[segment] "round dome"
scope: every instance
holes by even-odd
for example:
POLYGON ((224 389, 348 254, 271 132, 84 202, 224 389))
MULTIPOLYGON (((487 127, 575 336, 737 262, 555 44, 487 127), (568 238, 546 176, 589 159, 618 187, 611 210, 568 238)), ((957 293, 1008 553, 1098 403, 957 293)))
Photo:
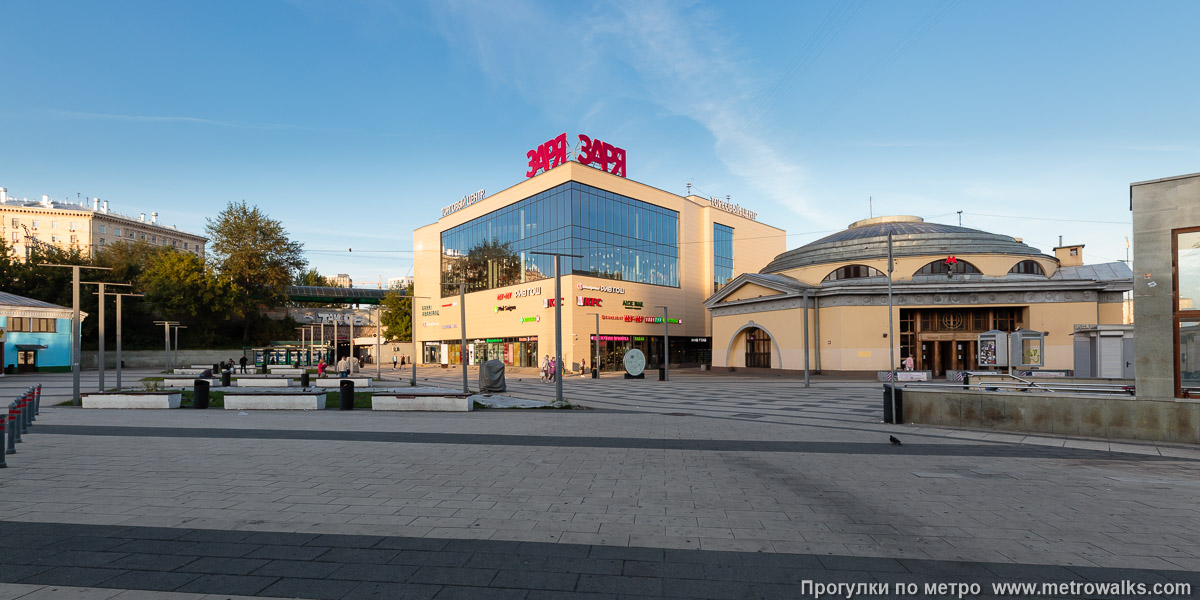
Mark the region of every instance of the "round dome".
POLYGON ((1040 251, 1011 237, 962 227, 925 222, 918 216, 884 216, 855 222, 844 230, 779 255, 760 272, 773 273, 807 266, 828 263, 853 262, 870 259, 887 258, 887 233, 893 235, 893 257, 986 254, 1042 255, 1040 251))

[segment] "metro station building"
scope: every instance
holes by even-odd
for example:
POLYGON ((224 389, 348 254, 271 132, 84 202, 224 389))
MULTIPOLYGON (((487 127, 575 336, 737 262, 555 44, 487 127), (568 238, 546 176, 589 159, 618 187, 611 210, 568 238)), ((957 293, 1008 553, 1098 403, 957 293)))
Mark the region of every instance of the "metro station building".
POLYGON ((562 258, 562 335, 564 365, 575 371, 583 358, 593 368, 598 340, 601 370, 621 370, 624 351, 636 347, 645 353, 649 368, 663 363, 664 309, 669 328, 671 365, 710 363, 712 327, 703 302, 741 271, 759 271, 785 249, 785 231, 756 221, 755 213, 728 203, 693 195, 681 196, 624 177, 624 150, 619 150, 620 168, 597 168, 566 158, 529 171, 525 180, 490 197, 481 191, 443 209, 441 219, 414 231, 414 336, 419 360, 426 364, 458 365, 463 354, 470 365, 496 358, 511 366, 538 366, 543 357, 555 354, 554 257, 533 252, 558 252, 581 256, 562 258), (466 319, 466 353, 461 348, 464 306, 466 319), (460 306, 460 282, 466 289, 460 306))
MULTIPOLYGON (((887 371, 893 358, 898 369, 912 356, 915 369, 939 378, 951 371, 978 369, 977 334, 992 330, 1011 332, 1020 329, 1043 331, 1045 370, 1073 370, 1077 330, 1124 323, 1124 294, 1132 288, 1132 272, 1124 262, 1084 265, 1082 245, 1055 247, 1053 257, 1011 236, 929 222, 908 215, 866 219, 852 224, 847 229, 779 255, 760 271, 744 271, 705 302, 713 321, 713 369, 803 371, 807 347, 808 369, 819 371, 887 371), (894 338, 889 339, 888 282, 888 233, 892 233, 894 338)), ((1119 336, 1114 352, 1122 352, 1119 336)))

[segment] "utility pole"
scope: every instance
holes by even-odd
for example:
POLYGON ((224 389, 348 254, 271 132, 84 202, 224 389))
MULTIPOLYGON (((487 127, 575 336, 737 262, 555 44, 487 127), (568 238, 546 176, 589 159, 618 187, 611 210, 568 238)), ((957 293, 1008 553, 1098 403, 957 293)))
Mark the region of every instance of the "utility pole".
POLYGON ((549 255, 554 257, 555 291, 555 362, 556 402, 563 402, 562 387, 562 375, 564 371, 562 357, 561 307, 563 300, 561 293, 561 257, 581 258, 584 256, 564 253, 544 252, 537 251, 530 254, 539 255, 549 255))
POLYGON ((116 311, 117 309, 116 324, 117 329, 116 338, 116 386, 119 391, 122 387, 122 313, 123 315, 122 300, 123 297, 143 297, 143 294, 121 293, 109 294, 116 297, 116 311))
POLYGON ((72 314, 72 345, 71 360, 73 380, 73 391, 72 402, 77 404, 81 402, 80 391, 80 365, 81 343, 80 298, 80 270, 84 269, 112 271, 112 268, 75 265, 41 264, 37 266, 63 268, 72 268, 72 291, 73 295, 72 314))
POLYGON ((174 327, 174 352, 172 356, 172 364, 178 364, 179 338, 179 330, 188 327, 186 326, 178 325, 174 327))
POLYGON ((381 363, 382 365, 381 348, 382 327, 381 318, 381 304, 376 304, 376 347, 375 351, 376 373, 376 381, 381 380, 381 363))
POLYGON ((465 327, 465 270, 464 272, 464 279, 460 281, 460 298, 459 302, 460 308, 460 333, 461 337, 460 354, 460 364, 462 372, 462 376, 463 394, 469 393, 467 369, 468 354, 465 327))
POLYGON ((895 344, 894 331, 892 278, 894 269, 893 248, 893 237, 889 226, 887 241, 888 255, 888 267, 887 271, 888 283, 888 300, 889 322, 888 345, 890 364, 890 402, 892 410, 893 425, 901 422, 897 414, 895 389, 897 383, 896 379, 895 354, 894 350, 895 344))
POLYGON ((964 211, 961 210, 957 211, 958 217, 958 224, 960 228, 962 225, 962 216, 963 212, 964 211))
POLYGON ((98 341, 98 392, 104 392, 105 388, 105 373, 106 369, 105 352, 106 348, 105 329, 106 324, 105 311, 106 300, 105 285, 113 285, 130 287, 130 284, 101 282, 80 282, 82 284, 99 286, 98 295, 99 314, 98 341))
POLYGON ((412 296, 404 296, 410 298, 410 338, 413 348, 413 354, 410 358, 411 368, 411 374, 410 387, 416 387, 416 363, 415 356, 417 352, 417 347, 415 341, 415 300, 419 298, 424 299, 429 299, 428 297, 412 296))
POLYGON ((180 323, 176 321, 154 321, 155 325, 164 325, 165 353, 165 373, 170 374, 172 369, 171 348, 171 341, 170 328, 180 323))
POLYGON ((600 350, 600 313, 587 313, 595 316, 596 323, 595 344, 595 362, 593 363, 593 367, 596 371, 597 375, 599 374, 600 350))

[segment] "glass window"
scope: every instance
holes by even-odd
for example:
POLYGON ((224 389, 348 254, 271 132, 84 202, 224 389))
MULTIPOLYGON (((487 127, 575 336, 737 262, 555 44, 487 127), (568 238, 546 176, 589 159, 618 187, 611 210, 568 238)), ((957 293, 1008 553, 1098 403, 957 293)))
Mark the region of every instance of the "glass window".
POLYGON ((720 224, 714 224, 714 231, 713 235, 714 243, 714 292, 719 290, 732 279, 734 270, 732 237, 733 233, 733 228, 720 224))
POLYGON ((445 231, 442 235, 442 295, 458 294, 458 281, 465 275, 469 292, 541 279, 552 275, 552 258, 532 255, 528 251, 571 251, 585 256, 566 263, 575 273, 677 287, 678 250, 670 240, 677 239, 678 213, 582 184, 570 182, 445 231), (649 241, 644 234, 646 222, 652 215, 663 234, 649 241), (641 265, 661 264, 662 268, 654 271, 641 265))
POLYGON ((1178 345, 1178 368, 1181 392, 1180 396, 1189 397, 1200 396, 1200 321, 1180 321, 1178 329, 1179 340, 1178 345))
POLYGON ((1014 265, 1008 272, 1010 274, 1021 274, 1044 275, 1044 272, 1041 267, 1040 264, 1033 260, 1023 260, 1014 265))
POLYGON ((970 263, 960 259, 954 259, 954 262, 950 262, 948 258, 928 263, 913 275, 962 274, 979 274, 980 272, 975 266, 970 263))
POLYGON ((1176 241, 1177 303, 1178 310, 1200 310, 1200 304, 1196 304, 1200 296, 1200 230, 1190 232, 1178 233, 1176 241))
POLYGON ((99 225, 98 230, 98 232, 102 234, 106 233, 106 226, 104 225, 99 225))
POLYGON ((15 228, 19 227, 19 219, 17 218, 12 218, 11 221, 11 228, 15 228))
POLYGON ((885 276, 882 272, 872 267, 865 265, 846 265, 835 270, 826 276, 822 281, 827 282, 849 279, 880 277, 885 276))
POLYGON ((32 220, 31 222, 31 226, 33 229, 37 229, 38 227, 38 220, 32 220))

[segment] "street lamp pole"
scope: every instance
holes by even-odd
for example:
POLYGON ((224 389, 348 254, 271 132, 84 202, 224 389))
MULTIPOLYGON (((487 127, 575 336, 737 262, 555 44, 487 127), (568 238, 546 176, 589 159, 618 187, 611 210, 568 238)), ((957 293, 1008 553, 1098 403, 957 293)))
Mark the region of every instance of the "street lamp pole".
POLYGON ((376 381, 381 380, 381 366, 382 362, 381 357, 381 338, 382 334, 381 311, 381 304, 376 304, 376 347, 375 351, 376 373, 376 381))
POLYGON ((117 329, 116 338, 116 386, 119 391, 122 386, 122 316, 123 313, 122 302, 122 297, 143 297, 143 294, 121 293, 109 294, 116 297, 116 311, 117 309, 116 324, 117 329))
POLYGON ((174 351, 172 360, 173 364, 178 364, 179 338, 179 330, 183 328, 187 328, 187 326, 177 325, 174 328, 174 351))
POLYGON ((180 324, 176 321, 154 321, 154 325, 164 325, 165 356, 165 373, 170 374, 172 369, 171 346, 171 339, 170 330, 171 326, 180 324))
POLYGON ((105 291, 105 285, 130 286, 130 284, 101 282, 80 282, 82 284, 99 286, 98 295, 99 314, 98 341, 98 391, 102 393, 105 389, 105 373, 106 369, 105 352, 106 348, 105 329, 106 322, 105 313, 106 304, 105 291))
POLYGON ((548 255, 554 257, 555 292, 554 296, 555 312, 555 363, 556 402, 563 402, 562 387, 562 375, 563 371, 562 350, 561 311, 562 306, 561 287, 561 257, 582 258, 582 255, 536 251, 530 253, 537 255, 548 255))
POLYGON ((73 295, 72 318, 72 347, 71 358, 73 381, 73 390, 72 403, 80 403, 80 365, 81 343, 80 300, 79 296, 80 290, 80 269, 105 270, 111 271, 112 268, 75 265, 40 264, 37 266, 64 268, 72 268, 72 289, 73 295))
POLYGON ((595 357, 593 367, 598 375, 599 371, 600 353, 600 313, 587 313, 595 316, 596 323, 595 344, 595 357))
POLYGON ((663 381, 669 381, 669 325, 668 306, 656 305, 657 308, 662 308, 664 316, 664 342, 663 381))
POLYGON ((459 302, 460 308, 460 332, 461 336, 460 357, 460 364, 462 371, 462 376, 463 394, 469 393, 467 369, 467 359, 468 355, 466 343, 465 320, 466 315, 465 310, 465 274, 464 280, 460 281, 460 298, 459 302))
POLYGON ((419 298, 422 299, 429 299, 429 297, 413 296, 406 296, 411 299, 410 306, 410 341, 412 342, 413 354, 409 357, 411 365, 411 374, 410 387, 416 387, 416 361, 415 357, 417 352, 417 348, 415 340, 415 300, 419 298))

